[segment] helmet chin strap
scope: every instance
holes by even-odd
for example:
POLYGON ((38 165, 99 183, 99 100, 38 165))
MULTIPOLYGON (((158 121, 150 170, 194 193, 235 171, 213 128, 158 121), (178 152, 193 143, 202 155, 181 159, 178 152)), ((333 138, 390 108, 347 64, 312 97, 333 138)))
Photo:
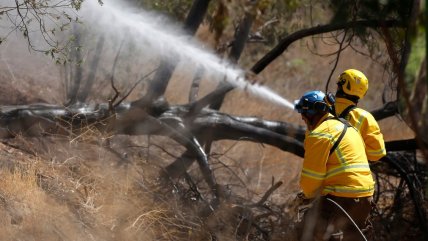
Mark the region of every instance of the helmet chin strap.
POLYGON ((306 120, 306 124, 307 124, 309 129, 312 130, 313 128, 316 124, 315 122, 319 121, 315 117, 320 114, 311 115, 303 114, 302 114, 303 116, 306 120))
POLYGON ((337 90, 336 95, 338 97, 342 97, 352 101, 356 104, 358 104, 359 98, 357 96, 349 95, 344 92, 342 88, 343 87, 339 85, 337 90))

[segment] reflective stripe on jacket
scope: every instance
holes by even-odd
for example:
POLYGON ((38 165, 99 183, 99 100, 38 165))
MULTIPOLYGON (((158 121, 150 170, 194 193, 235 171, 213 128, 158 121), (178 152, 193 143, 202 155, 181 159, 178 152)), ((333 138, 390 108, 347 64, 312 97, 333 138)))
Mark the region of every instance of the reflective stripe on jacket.
MULTIPOLYGON (((368 160, 372 161, 376 161, 386 155, 386 152, 384 140, 378 124, 372 115, 372 114, 360 108, 355 108, 349 112, 345 119, 347 119, 351 125, 355 127, 360 133, 364 140, 366 153, 368 160)), ((354 104, 353 102, 347 99, 343 98, 337 98, 336 100, 335 109, 338 116, 349 106, 354 104)))
POLYGON ((311 198, 319 194, 323 195, 330 194, 341 197, 361 197, 372 196, 374 191, 374 183, 364 149, 364 143, 359 133, 353 128, 348 128, 346 133, 341 141, 333 153, 329 156, 329 151, 342 132, 344 124, 335 119, 324 120, 329 116, 333 116, 327 113, 320 121, 314 130, 306 132, 304 144, 305 152, 302 172, 301 174, 300 185, 306 197, 311 198))

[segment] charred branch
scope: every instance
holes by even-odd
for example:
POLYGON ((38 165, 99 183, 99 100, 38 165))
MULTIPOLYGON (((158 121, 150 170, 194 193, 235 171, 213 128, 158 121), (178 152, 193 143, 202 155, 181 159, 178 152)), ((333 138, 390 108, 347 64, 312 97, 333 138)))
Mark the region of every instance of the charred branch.
POLYGON ((299 156, 303 156, 303 143, 292 137, 279 134, 270 130, 259 127, 243 122, 241 122, 231 116, 224 114, 214 112, 204 116, 203 115, 199 116, 193 121, 192 131, 205 140, 207 134, 214 140, 222 140, 226 139, 231 140, 244 140, 268 144, 289 152, 293 153, 299 156))
POLYGON ((192 103, 190 107, 190 114, 193 114, 198 113, 204 108, 211 104, 216 102, 222 99, 225 93, 226 93, 234 88, 232 85, 223 85, 205 96, 196 102, 192 103))
POLYGON ((280 181, 271 186, 268 190, 263 196, 257 203, 257 205, 261 205, 260 206, 264 204, 275 190, 279 188, 279 187, 284 183, 280 181))
POLYGON ((143 99, 144 98, 150 100, 154 100, 162 96, 165 92, 168 85, 170 79, 176 67, 177 61, 179 60, 165 60, 161 62, 161 63, 158 70, 153 78, 149 83, 148 89, 150 90, 143 99))
POLYGON ((195 102, 198 96, 199 88, 202 77, 205 70, 202 66, 199 66, 197 69, 192 81, 192 84, 189 93, 188 100, 189 98, 189 103, 195 102))
MULTIPOLYGON (((39 136, 52 134, 67 135, 78 135, 82 128, 88 128, 93 127, 103 131, 109 130, 117 134, 138 135, 159 135, 173 137, 170 127, 183 133, 190 139, 194 137, 203 140, 209 137, 213 140, 244 140, 271 145, 303 157, 303 142, 305 130, 303 126, 285 122, 264 120, 256 117, 244 117, 234 116, 208 109, 202 109, 194 113, 191 106, 169 106, 164 100, 160 99, 145 108, 136 107, 129 103, 122 103, 114 109, 115 116, 111 115, 109 104, 103 104, 91 106, 86 105, 67 107, 45 104, 39 104, 19 106, 0 106, 0 118, 1 138, 11 138, 18 134, 30 136, 39 136), (114 122, 109 121, 114 118, 114 122)), ((414 139, 385 142, 388 151, 414 150, 419 148, 414 139)), ((183 140, 178 142, 187 145, 183 140)))
POLYGON ((164 169, 164 173, 162 173, 163 178, 164 177, 171 178, 177 178, 184 175, 187 171, 188 169, 193 163, 196 157, 194 156, 192 152, 188 151, 186 151, 178 158, 164 169))
POLYGON ((417 143, 415 139, 407 139, 409 140, 404 140, 390 141, 385 143, 386 150, 389 152, 400 151, 410 151, 414 150, 419 149, 417 143))
MULTIPOLYGON (((229 58, 233 63, 237 63, 241 55, 248 38, 250 30, 254 20, 255 15, 247 11, 244 18, 240 23, 235 33, 233 42, 232 47, 229 54, 229 58)), ((221 82, 215 91, 217 98, 210 104, 210 108, 215 110, 219 110, 227 93, 234 88, 230 83, 225 82, 221 82)))
POLYGON ((377 121, 393 116, 399 113, 398 110, 398 103, 395 101, 391 102, 388 102, 381 108, 371 111, 371 113, 377 121))
POLYGON ((229 59, 234 63, 237 63, 241 55, 245 45, 249 36, 250 30, 253 23, 255 15, 247 11, 244 18, 240 23, 237 30, 236 29, 235 35, 229 55, 229 59))
MULTIPOLYGON (((212 111, 206 111, 205 115, 195 117, 189 126, 193 127, 193 133, 200 139, 211 138, 212 141, 228 139, 233 140, 243 140, 273 145, 302 157, 303 153, 302 143, 304 138, 305 128, 297 125, 284 122, 261 120, 263 119, 252 117, 234 117, 224 114, 212 111)), ((176 178, 183 175, 192 164, 195 158, 191 153, 187 152, 165 168, 166 175, 171 178, 176 178)), ((191 106, 189 113, 194 112, 191 106)))
MULTIPOLYGON (((176 67, 179 60, 177 56, 172 56, 172 60, 164 60, 162 61, 158 70, 156 73, 154 78, 150 81, 148 89, 151 90, 142 99, 150 100, 154 100, 160 98, 165 92, 171 77, 176 67)), ((188 30, 188 32, 192 35, 194 34, 201 23, 206 13, 210 0, 200 0, 194 2, 190 11, 185 21, 184 29, 188 30)))
POLYGON ((203 19, 208 9, 209 4, 210 0, 198 0, 193 2, 192 6, 188 15, 185 21, 185 29, 192 35, 195 33, 203 19))
POLYGON ((70 88, 67 94, 67 100, 68 102, 64 105, 72 105, 77 102, 77 97, 82 79, 82 70, 83 72, 81 65, 81 50, 80 46, 81 42, 81 34, 77 26, 77 24, 75 24, 73 29, 75 37, 75 47, 73 48, 72 55, 73 62, 72 63, 74 66, 74 71, 72 67, 70 70, 73 71, 72 78, 68 79, 72 82, 69 84, 70 88))
POLYGON ((100 59, 100 55, 101 55, 105 40, 105 36, 101 36, 97 43, 97 44, 93 59, 91 62, 90 67, 90 72, 87 78, 86 77, 85 85, 82 89, 82 91, 78 94, 78 98, 77 98, 79 102, 85 102, 91 90, 95 79, 96 73, 100 59))
POLYGON ((19 133, 23 135, 37 135, 60 134, 67 135, 71 134, 78 135, 82 128, 94 127, 101 131, 110 130, 117 134, 140 135, 160 135, 170 137, 182 144, 188 145, 182 139, 175 139, 174 134, 179 128, 181 133, 187 132, 187 138, 196 137, 204 139, 208 135, 212 136, 214 140, 247 140, 272 145, 293 153, 299 156, 303 156, 303 147, 300 138, 303 138, 303 128, 299 126, 281 122, 267 121, 251 117, 235 117, 208 109, 204 109, 194 116, 188 116, 189 106, 167 106, 163 101, 153 103, 150 108, 133 107, 130 103, 123 103, 115 108, 115 116, 111 116, 108 103, 95 106, 81 106, 65 107, 45 104, 18 106, 4 106, 0 108, 0 126, 3 131, 1 138, 10 138, 19 133), (109 122, 110 118, 115 118, 115 122, 109 122), (37 132, 31 131, 37 128, 37 132), (176 131, 171 132, 171 128, 176 131))
POLYGON ((291 123, 275 121, 269 121, 254 117, 234 117, 235 120, 249 124, 253 126, 260 127, 264 129, 267 129, 273 132, 284 135, 292 137, 294 137, 298 140, 303 142, 305 134, 306 129, 302 126, 291 123))
POLYGON ((360 27, 378 28, 379 27, 399 27, 404 25, 396 20, 360 20, 356 21, 342 23, 338 23, 323 25, 301 30, 293 33, 282 39, 279 44, 270 51, 251 68, 251 71, 257 74, 264 70, 269 64, 279 56, 294 42, 303 38, 314 35, 345 29, 360 27))
POLYGON ((161 120, 148 116, 148 120, 156 126, 160 128, 156 128, 162 132, 158 134, 169 135, 172 139, 186 147, 187 151, 191 153, 195 156, 205 180, 217 198, 219 196, 217 192, 216 183, 214 176, 210 167, 208 163, 208 159, 203 149, 196 138, 185 128, 183 124, 179 118, 169 118, 166 120, 161 121, 161 120))

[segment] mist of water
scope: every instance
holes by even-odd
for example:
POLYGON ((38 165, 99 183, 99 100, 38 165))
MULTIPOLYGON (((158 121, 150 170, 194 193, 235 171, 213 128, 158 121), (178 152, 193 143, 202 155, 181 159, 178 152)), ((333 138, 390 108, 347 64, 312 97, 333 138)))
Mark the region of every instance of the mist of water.
POLYGON ((159 56, 164 60, 170 57, 179 58, 186 65, 190 67, 199 66, 203 67, 207 73, 214 76, 218 79, 225 80, 237 88, 243 90, 279 105, 293 109, 294 105, 267 87, 257 84, 252 84, 245 79, 243 71, 234 66, 230 63, 220 59, 214 54, 202 48, 202 44, 194 41, 191 37, 180 31, 181 27, 176 25, 162 17, 151 13, 142 11, 134 12, 129 8, 110 1, 101 6, 94 1, 85 1, 82 15, 84 22, 93 26, 97 25, 100 30, 108 32, 112 36, 124 35, 122 37, 130 39, 133 38, 136 42, 145 47, 145 53, 155 56, 159 56))

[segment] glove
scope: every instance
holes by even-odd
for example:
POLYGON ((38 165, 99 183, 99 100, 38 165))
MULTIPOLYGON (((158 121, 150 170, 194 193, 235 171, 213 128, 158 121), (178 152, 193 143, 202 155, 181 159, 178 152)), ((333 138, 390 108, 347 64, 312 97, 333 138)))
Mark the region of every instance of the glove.
POLYGON ((296 194, 296 196, 295 201, 298 206, 305 205, 306 205, 310 204, 313 200, 314 199, 308 198, 307 198, 303 192, 300 192, 296 194))
POLYGON ((312 207, 312 203, 313 199, 307 198, 303 192, 299 192, 296 196, 295 201, 297 217, 297 221, 299 222, 302 221, 303 216, 306 211, 310 208, 312 207))

